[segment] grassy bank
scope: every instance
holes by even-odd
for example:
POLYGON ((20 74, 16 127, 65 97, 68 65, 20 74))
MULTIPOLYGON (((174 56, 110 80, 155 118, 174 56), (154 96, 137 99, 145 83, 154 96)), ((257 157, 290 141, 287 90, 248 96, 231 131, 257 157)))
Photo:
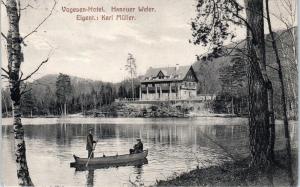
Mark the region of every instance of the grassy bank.
MULTIPOLYGON (((179 176, 175 176, 167 180, 161 180, 156 183, 157 186, 273 186, 289 186, 289 179, 287 174, 286 165, 286 157, 284 151, 278 151, 275 153, 276 157, 276 163, 273 167, 269 173, 265 174, 249 168, 250 158, 245 159, 233 162, 228 162, 223 164, 219 166, 213 166, 208 168, 200 169, 196 169, 191 171, 187 173, 184 173, 179 176)), ((292 156, 293 158, 293 171, 295 180, 297 183, 298 163, 298 159, 297 152, 295 149, 292 156)))

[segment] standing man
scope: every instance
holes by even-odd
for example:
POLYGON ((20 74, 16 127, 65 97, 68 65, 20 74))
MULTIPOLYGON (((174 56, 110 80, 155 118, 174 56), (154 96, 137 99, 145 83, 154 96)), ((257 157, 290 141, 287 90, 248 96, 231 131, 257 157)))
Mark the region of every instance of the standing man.
POLYGON ((88 133, 87 139, 86 150, 88 150, 88 158, 93 158, 94 156, 93 150, 94 148, 93 144, 97 142, 93 140, 93 136, 92 134, 93 130, 91 127, 89 130, 89 135, 88 133))

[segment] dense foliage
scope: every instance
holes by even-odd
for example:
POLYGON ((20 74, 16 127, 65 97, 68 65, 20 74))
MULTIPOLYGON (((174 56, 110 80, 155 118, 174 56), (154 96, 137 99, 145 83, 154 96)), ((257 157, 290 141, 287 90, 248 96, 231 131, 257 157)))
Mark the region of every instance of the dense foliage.
MULTIPOLYGON (((218 94, 223 99, 215 102, 218 102, 213 105, 220 109, 214 111, 219 113, 223 113, 228 111, 227 107, 231 107, 231 97, 234 97, 234 104, 236 108, 236 115, 241 111, 245 114, 248 109, 247 101, 247 97, 249 93, 247 73, 247 62, 245 61, 244 54, 239 51, 245 48, 245 43, 240 41, 239 47, 235 52, 228 56, 224 56, 216 58, 206 59, 200 59, 192 65, 195 70, 200 81, 198 89, 198 93, 218 94), (241 110, 240 106, 244 106, 241 110)), ((279 54, 283 65, 285 88, 287 94, 288 114, 290 119, 296 119, 298 111, 297 112, 298 106, 297 98, 298 92, 298 79, 297 75, 298 71, 293 58, 292 33, 297 32, 296 27, 289 30, 281 30, 276 32, 277 36, 277 41, 280 53, 279 54)), ((281 95, 278 75, 277 70, 277 65, 275 61, 273 51, 271 47, 271 43, 267 39, 266 46, 266 54, 267 72, 273 84, 274 94, 274 110, 277 118, 282 118, 281 112, 282 110, 280 100, 281 95)), ((269 39, 269 34, 265 36, 269 39)))
MULTIPOLYGON (((26 83, 26 89, 31 91, 26 92, 21 98, 22 112, 24 116, 49 115, 62 115, 62 105, 65 101, 67 105, 67 113, 70 114, 80 113, 86 114, 90 110, 100 110, 110 105, 118 98, 130 98, 132 94, 131 91, 131 80, 125 80, 119 83, 111 83, 86 79, 61 74, 59 75, 47 75, 30 83, 26 83)), ((11 102, 9 96, 9 89, 2 89, 2 111, 4 116, 11 115, 11 102)), ((135 78, 134 82, 135 94, 139 98, 139 82, 135 78)))

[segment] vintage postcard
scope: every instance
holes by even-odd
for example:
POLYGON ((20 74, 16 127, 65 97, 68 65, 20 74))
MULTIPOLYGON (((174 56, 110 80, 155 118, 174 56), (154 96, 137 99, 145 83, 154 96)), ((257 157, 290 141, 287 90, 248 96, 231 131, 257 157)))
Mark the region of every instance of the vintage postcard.
POLYGON ((1 0, 1 94, 0 159, 0 186, 140 186, 298 186, 298 37, 297 0, 1 0))

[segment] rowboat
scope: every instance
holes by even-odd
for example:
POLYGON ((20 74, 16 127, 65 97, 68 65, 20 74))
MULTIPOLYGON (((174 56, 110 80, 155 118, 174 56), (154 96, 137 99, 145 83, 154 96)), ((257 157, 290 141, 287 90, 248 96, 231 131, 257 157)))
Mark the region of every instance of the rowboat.
POLYGON ((148 154, 148 150, 145 150, 141 153, 129 154, 121 155, 109 156, 103 157, 99 157, 91 158, 90 160, 87 158, 81 158, 75 155, 73 155, 75 162, 71 163, 70 165, 71 167, 84 166, 88 163, 89 166, 98 165, 96 166, 106 165, 104 166, 111 165, 120 165, 128 163, 136 162, 145 160, 148 154))
POLYGON ((116 167, 131 166, 138 167, 138 168, 142 166, 143 165, 148 164, 148 162, 147 158, 145 158, 142 160, 133 161, 129 162, 116 164, 100 164, 94 165, 96 164, 85 166, 87 165, 78 165, 74 162, 69 165, 74 168, 75 168, 75 171, 84 171, 88 170, 88 171, 92 170, 101 169, 105 169, 109 168, 116 167))

